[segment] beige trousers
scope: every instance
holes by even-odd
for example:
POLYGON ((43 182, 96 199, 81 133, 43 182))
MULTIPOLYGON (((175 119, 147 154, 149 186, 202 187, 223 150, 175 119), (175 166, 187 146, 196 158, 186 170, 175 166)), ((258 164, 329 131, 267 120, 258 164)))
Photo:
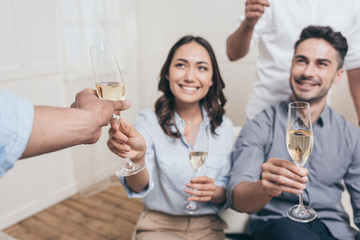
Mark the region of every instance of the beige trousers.
POLYGON ((141 219, 137 222, 136 237, 137 240, 207 240, 220 240, 225 238, 223 230, 227 228, 227 224, 217 215, 189 216, 175 216, 150 210, 145 210, 145 213, 141 219))

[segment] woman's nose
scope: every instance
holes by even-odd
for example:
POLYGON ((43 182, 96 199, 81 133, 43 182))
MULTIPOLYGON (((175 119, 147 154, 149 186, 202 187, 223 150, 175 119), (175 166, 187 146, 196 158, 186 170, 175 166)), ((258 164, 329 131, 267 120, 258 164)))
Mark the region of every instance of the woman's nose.
POLYGON ((186 81, 194 81, 195 77, 195 73, 194 69, 190 68, 189 68, 186 73, 185 78, 186 81))

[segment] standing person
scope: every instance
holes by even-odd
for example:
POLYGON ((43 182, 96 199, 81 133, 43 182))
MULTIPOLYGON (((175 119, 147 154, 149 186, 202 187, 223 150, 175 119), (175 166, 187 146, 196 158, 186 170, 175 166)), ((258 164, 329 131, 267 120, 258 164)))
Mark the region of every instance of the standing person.
MULTIPOLYGON (((221 77, 214 53, 209 43, 201 37, 183 36, 171 49, 160 73, 160 78, 158 89, 164 94, 155 102, 155 110, 147 109, 140 112, 135 121, 135 128, 145 138, 147 150, 145 155, 145 143, 141 144, 141 137, 137 134, 129 135, 128 139, 122 135, 115 121, 112 122, 108 144, 111 151, 125 158, 124 150, 129 151, 126 141, 131 145, 130 158, 135 162, 146 165, 145 170, 135 175, 120 179, 129 197, 134 198, 142 198, 145 208, 145 216, 138 221, 136 235, 137 239, 224 239, 223 230, 227 224, 216 214, 226 209, 225 190, 227 186, 230 167, 230 154, 233 143, 233 124, 224 114, 225 97, 223 93, 224 83, 221 77), (189 145, 194 123, 205 125, 210 136, 209 143, 210 147, 204 166, 206 175, 192 178, 194 172, 189 161, 189 145), (200 210, 192 215, 185 212, 185 200, 203 202, 200 210)), ((121 129, 133 129, 128 125, 121 129)))
POLYGON ((360 120, 360 13, 360 1, 356 0, 350 0, 343 2, 336 0, 296 0, 292 1, 284 0, 246 0, 245 7, 245 13, 239 26, 227 39, 227 52, 228 58, 232 61, 238 60, 246 55, 250 49, 258 43, 259 45, 259 56, 257 62, 257 67, 255 81, 253 85, 253 89, 246 107, 246 113, 249 120, 266 107, 284 100, 292 93, 288 83, 289 71, 293 50, 293 46, 298 37, 300 32, 305 26, 312 25, 322 25, 331 26, 336 30, 341 32, 347 39, 349 46, 349 51, 345 60, 345 66, 348 75, 350 91, 357 111, 358 120, 360 120))
POLYGON ((344 190, 343 180, 350 194, 354 215, 355 224, 360 228, 360 130, 348 122, 341 116, 331 109, 326 103, 328 92, 333 83, 340 81, 343 73, 343 61, 348 48, 346 40, 339 32, 335 32, 329 27, 309 26, 302 31, 300 38, 295 45, 295 50, 290 71, 290 83, 292 94, 288 100, 267 108, 244 125, 232 152, 233 165, 230 177, 228 192, 228 199, 236 210, 254 213, 250 217, 250 229, 255 240, 262 239, 272 240, 333 239, 350 240, 359 239, 360 235, 356 230, 350 227, 349 219, 340 202, 341 194, 344 190), (309 103, 313 128, 314 147, 303 169, 292 163, 286 145, 286 137, 288 106, 289 101, 304 101, 309 103), (296 222, 285 216, 288 208, 298 203, 298 196, 300 192, 303 196, 304 203, 317 211, 317 218, 313 221, 306 223, 296 222))
POLYGON ((129 101, 113 101, 99 100, 94 89, 85 89, 77 94, 76 99, 71 108, 64 108, 48 106, 33 106, 29 100, 16 96, 11 93, 4 91, 0 91, 0 178, 14 165, 15 161, 21 158, 26 158, 42 154, 81 144, 91 144, 96 142, 99 138, 101 134, 101 128, 107 125, 112 117, 113 112, 117 110, 121 111, 130 107, 129 101))

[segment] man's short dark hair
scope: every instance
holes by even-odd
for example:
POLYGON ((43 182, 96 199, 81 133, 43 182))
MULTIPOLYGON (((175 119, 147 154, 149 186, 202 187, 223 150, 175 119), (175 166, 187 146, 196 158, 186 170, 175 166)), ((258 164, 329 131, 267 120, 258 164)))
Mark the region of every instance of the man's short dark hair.
POLYGON ((344 60, 345 57, 348 49, 348 46, 346 38, 339 32, 335 32, 331 27, 327 26, 316 26, 310 25, 302 30, 300 37, 295 44, 294 48, 296 50, 299 44, 305 40, 312 38, 322 39, 326 41, 335 48, 335 49, 338 53, 338 65, 339 63, 338 69, 342 68, 344 60))

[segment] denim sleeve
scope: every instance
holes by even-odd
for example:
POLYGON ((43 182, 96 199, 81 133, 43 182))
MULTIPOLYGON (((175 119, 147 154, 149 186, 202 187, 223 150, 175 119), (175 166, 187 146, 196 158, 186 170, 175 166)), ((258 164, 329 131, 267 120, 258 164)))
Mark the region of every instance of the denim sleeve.
POLYGON ((8 92, 0 91, 0 177, 6 173, 22 155, 28 143, 32 130, 34 118, 34 107, 30 101, 16 96, 8 92))

